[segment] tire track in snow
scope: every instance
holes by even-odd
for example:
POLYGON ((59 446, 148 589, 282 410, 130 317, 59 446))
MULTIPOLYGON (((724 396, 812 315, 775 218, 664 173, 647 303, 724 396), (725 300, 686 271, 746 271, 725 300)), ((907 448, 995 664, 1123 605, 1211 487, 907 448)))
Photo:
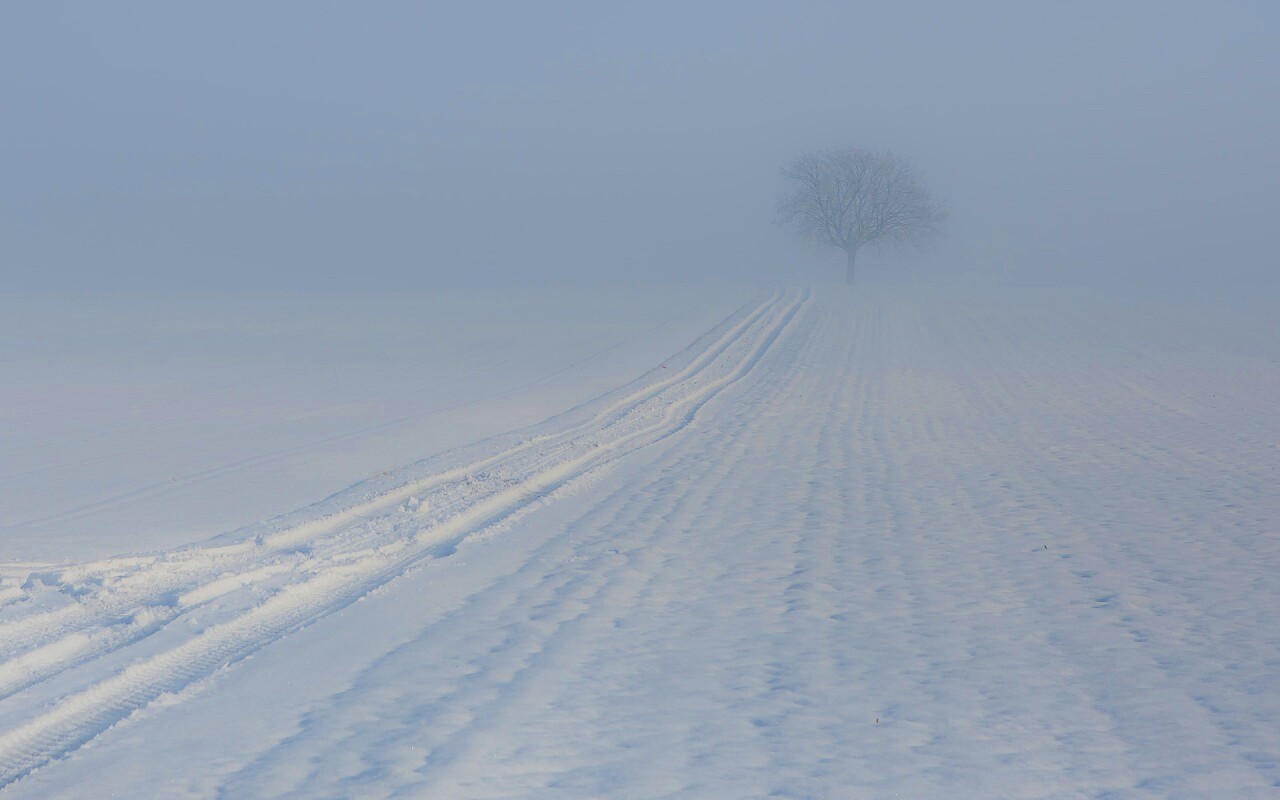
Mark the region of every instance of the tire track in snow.
POLYGON ((490 739, 501 732, 510 708, 541 691, 540 680, 566 672, 591 676, 595 670, 577 659, 598 652, 578 649, 582 640, 607 641, 615 624, 641 604, 656 580, 676 567, 668 561, 686 544, 688 535, 718 521, 704 516, 714 499, 733 487, 756 442, 749 434, 770 399, 791 391, 799 373, 787 372, 779 381, 777 364, 794 361, 797 341, 809 339, 811 315, 788 338, 784 348, 770 351, 769 379, 753 379, 748 394, 735 390, 731 420, 719 414, 711 437, 699 436, 696 446, 684 438, 678 450, 659 456, 664 466, 657 476, 614 492, 533 554, 523 566, 369 666, 341 696, 342 716, 330 717, 324 704, 307 717, 299 732, 225 780, 218 791, 219 798, 333 795, 456 796, 468 792, 449 778, 488 752, 490 739), (396 677, 429 663, 441 681, 398 683, 396 677), (414 721, 434 720, 425 731, 414 721), (476 618, 489 621, 477 628, 476 618))
MULTIPOLYGON (((429 526, 399 524, 394 513, 364 523, 375 535, 360 548, 343 547, 306 567, 302 579, 286 584, 268 599, 210 627, 178 645, 131 664, 119 673, 70 695, 0 736, 0 787, 83 745, 117 722, 164 694, 174 693, 283 636, 345 606, 424 559, 450 554, 459 541, 537 504, 551 492, 586 473, 686 428, 708 400, 746 375, 795 318, 808 297, 784 295, 751 314, 675 376, 638 389, 601 410, 588 421, 565 432, 527 440, 505 453, 426 480, 454 492, 445 514, 437 514, 429 526), (517 454, 528 454, 535 468, 496 484, 485 480, 473 492, 448 481, 465 481, 471 470, 504 464, 517 454)), ((224 555, 246 547, 247 561, 262 568, 258 547, 296 548, 342 531, 348 516, 342 514, 255 541, 212 547, 224 555)), ((359 509, 381 511, 424 487, 417 483, 376 498, 359 509)), ((201 561, 201 548, 189 548, 179 557, 201 561)), ((187 586, 188 594, 211 581, 187 586)), ((228 579, 223 570, 211 580, 228 579)), ((364 518, 350 508, 346 514, 364 518)))
MULTIPOLYGON (((365 427, 334 434, 321 439, 248 456, 169 479, 146 485, 49 516, 32 517, 13 522, 8 527, 57 524, 79 519, 88 514, 116 507, 127 502, 152 497, 218 477, 248 466, 266 464, 294 454, 382 431, 425 417, 451 412, 477 404, 509 396, 551 379, 637 338, 661 329, 677 319, 677 315, 652 328, 585 355, 566 367, 562 367, 530 381, 479 397, 419 411, 365 427)), ((147 448, 110 453, 88 459, 51 465, 0 477, 0 482, 135 455, 156 450, 165 450, 181 447, 181 442, 147 448)), ((555 347, 557 343, 551 343, 489 364, 483 367, 450 377, 438 385, 447 384, 509 364, 529 355, 555 347)), ((225 434, 242 437, 270 426, 258 426, 225 434)), ((398 390, 382 398, 402 396, 409 392, 398 390)))
POLYGON ((665 378, 644 384, 606 405, 589 418, 562 431, 529 437, 486 457, 438 471, 342 509, 245 541, 229 544, 209 543, 154 556, 125 557, 45 571, 51 581, 87 595, 73 604, 0 622, 0 700, 65 669, 146 637, 205 600, 219 596, 218 586, 234 589, 244 573, 256 574, 265 564, 278 571, 307 569, 313 562, 298 550, 311 548, 341 533, 347 539, 351 527, 388 514, 415 496, 427 496, 435 488, 504 465, 535 447, 547 448, 613 421, 629 410, 698 375, 784 300, 780 292, 744 315, 682 369, 665 378), (104 586, 104 591, 87 591, 80 587, 104 586))
MULTIPOLYGON (((629 480, 556 537, 554 551, 574 566, 557 570, 551 557, 515 572, 513 581, 531 581, 552 591, 566 575, 608 576, 589 609, 552 628, 544 625, 542 596, 490 586, 461 620, 492 620, 474 640, 432 627, 395 658, 396 663, 463 662, 468 679, 444 686, 408 687, 390 698, 380 689, 399 666, 362 677, 355 691, 304 726, 306 733, 285 748, 288 761, 257 763, 226 785, 221 798, 345 794, 368 796, 607 797, 642 790, 645 794, 740 797, 769 795, 823 796, 806 785, 808 765, 793 758, 836 710, 848 706, 841 681, 812 666, 833 649, 834 625, 818 631, 811 614, 821 615, 839 570, 825 562, 831 540, 812 524, 801 498, 828 490, 843 478, 814 454, 843 441, 848 413, 834 393, 814 386, 807 364, 814 339, 841 340, 808 332, 800 349, 798 333, 770 357, 770 370, 697 436, 683 439, 641 474, 647 482, 629 480), (529 631, 512 652, 494 645, 495 631, 529 631), (354 719, 363 723, 340 738, 330 738, 327 726, 354 719), (817 683, 831 703, 808 706, 802 699, 817 683), (458 642, 447 654, 431 652, 439 641, 458 642), (262 790, 263 773, 282 782, 262 790), (285 784, 289 777, 304 774, 313 769, 302 783, 285 784)), ((562 609, 544 601, 552 617, 562 609)))

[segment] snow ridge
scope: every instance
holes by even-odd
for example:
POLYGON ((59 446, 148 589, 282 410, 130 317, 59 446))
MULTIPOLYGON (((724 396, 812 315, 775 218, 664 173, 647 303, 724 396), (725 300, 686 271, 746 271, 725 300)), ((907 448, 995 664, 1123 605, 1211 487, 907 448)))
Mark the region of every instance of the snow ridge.
POLYGON ((514 438, 497 452, 406 481, 349 505, 249 538, 218 539, 195 547, 34 571, 19 589, 0 594, 0 730, 0 788, 85 745, 117 722, 165 695, 175 694, 274 641, 349 604, 428 559, 446 557, 462 542, 543 501, 557 489, 634 451, 676 434, 690 425, 703 405, 747 374, 808 306, 808 292, 781 292, 731 320, 682 368, 665 377, 658 369, 633 390, 604 400, 590 417, 562 429, 514 438))

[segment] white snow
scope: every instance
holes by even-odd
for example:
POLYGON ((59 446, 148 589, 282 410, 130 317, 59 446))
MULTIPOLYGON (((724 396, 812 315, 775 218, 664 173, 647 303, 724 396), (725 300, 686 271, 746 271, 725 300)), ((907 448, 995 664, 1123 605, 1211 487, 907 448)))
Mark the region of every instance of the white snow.
POLYGON ((582 290, 492 290, 407 294, 304 295, 0 296, 0 540, 6 544, 0 560, 79 559, 182 545, 288 512, 368 478, 430 455, 538 421, 639 376, 749 299, 748 292, 655 290, 624 293, 582 290))
MULTIPOLYGON (((187 532, 170 544, 43 558, 33 537, 0 575, 0 796, 335 797, 1276 797, 1280 787, 1280 434, 1280 339, 1269 317, 1252 310, 1215 313, 1028 294, 1007 299, 860 286, 854 293, 786 291, 758 298, 687 347, 672 341, 645 376, 554 418, 380 474, 317 504, 194 543, 187 532)), ((564 408, 593 382, 565 372, 564 408)))

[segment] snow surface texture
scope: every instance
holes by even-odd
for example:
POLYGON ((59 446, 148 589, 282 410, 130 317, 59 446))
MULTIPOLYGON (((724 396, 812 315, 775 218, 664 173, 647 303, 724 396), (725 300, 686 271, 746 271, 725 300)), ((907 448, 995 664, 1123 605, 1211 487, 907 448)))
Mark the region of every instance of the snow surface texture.
POLYGON ((539 421, 626 383, 698 337, 751 297, 746 292, 523 290, 392 295, 24 297, 0 297, 0 543, 0 560, 76 560, 188 544, 299 508, 368 476, 539 421))
POLYGON ((1178 317, 1054 306, 966 302, 859 288, 856 294, 785 292, 745 309, 642 379, 541 425, 430 459, 274 521, 188 547, 85 563, 9 570, 0 612, 0 783, 11 796, 430 797, 1275 797, 1280 790, 1280 495, 1277 491, 1280 371, 1273 330, 1230 320, 1193 327, 1178 317))

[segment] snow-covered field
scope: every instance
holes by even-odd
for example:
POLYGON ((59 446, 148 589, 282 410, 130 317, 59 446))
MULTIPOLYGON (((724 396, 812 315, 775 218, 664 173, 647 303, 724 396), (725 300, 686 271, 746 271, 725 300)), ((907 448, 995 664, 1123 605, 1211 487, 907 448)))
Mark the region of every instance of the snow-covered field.
POLYGON ((489 290, 394 295, 0 296, 0 540, 6 544, 0 560, 79 559, 190 543, 299 508, 360 480, 460 445, 534 423, 633 379, 701 334, 750 298, 747 292, 489 290))
POLYGON ((249 357, 226 373, 175 363, 173 373, 130 361, 137 348, 183 349, 149 337, 104 340, 114 364, 79 341, 32 360, 10 341, 4 354, 5 579, 0 594, 0 795, 19 797, 968 797, 1263 798, 1280 794, 1280 337, 1266 309, 1203 310, 1035 295, 1004 297, 864 287, 729 297, 627 299, 592 317, 568 304, 542 328, 516 312, 499 344, 449 305, 421 355, 407 342, 389 358, 353 328, 301 307, 277 358, 249 357), (86 404, 112 409, 140 381, 138 412, 110 411, 118 442, 97 453, 81 448, 86 404), (261 385, 245 380, 244 363, 262 363, 261 385), (375 421, 343 417, 348 402, 375 421), (458 386, 433 395, 450 373, 458 386))

